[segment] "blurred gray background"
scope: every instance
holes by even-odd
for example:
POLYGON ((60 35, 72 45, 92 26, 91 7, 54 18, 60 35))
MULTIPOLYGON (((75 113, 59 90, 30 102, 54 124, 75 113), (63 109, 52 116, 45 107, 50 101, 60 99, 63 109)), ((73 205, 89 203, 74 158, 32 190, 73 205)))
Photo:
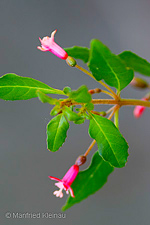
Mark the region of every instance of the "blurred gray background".
MULTIPOLYGON (((49 114, 51 107, 35 99, 26 101, 6 102, 0 99, 0 144, 1 148, 0 155, 0 216, 1 224, 8 225, 19 224, 23 225, 60 224, 74 225, 78 224, 123 225, 131 224, 140 225, 149 225, 150 215, 150 182, 149 175, 150 167, 149 134, 150 130, 149 121, 149 109, 147 109, 143 117, 136 121, 133 116, 133 106, 120 109, 120 129, 130 145, 128 163, 125 168, 117 169, 110 176, 106 185, 94 195, 66 211, 66 219, 5 219, 5 212, 59 213, 62 206, 65 202, 66 196, 62 199, 58 199, 51 193, 56 189, 53 182, 47 177, 51 175, 61 178, 73 163, 78 155, 84 153, 91 141, 88 135, 88 122, 83 125, 76 125, 71 122, 68 138, 59 152, 51 153, 46 148, 46 125, 51 118, 49 114)), ((0 75, 10 72, 34 78, 46 83, 53 87, 62 89, 67 85, 74 89, 84 84, 91 88, 99 87, 97 83, 87 76, 75 69, 68 67, 66 63, 49 52, 44 53, 36 49, 39 44, 38 37, 49 35, 54 29, 58 29, 55 39, 62 47, 70 47, 74 45, 87 46, 92 38, 97 38, 104 42, 115 53, 119 53, 125 50, 131 50, 150 61, 150 1, 146 0, 75 0, 43 0, 39 1, 33 0, 28 1, 18 0, 0 0, 0 75)), ((142 98, 146 92, 134 90, 129 87, 122 92, 122 97, 142 98)), ((89 157, 85 167, 88 166, 95 147, 89 157)), ((79 61, 80 66, 83 63, 79 61)))

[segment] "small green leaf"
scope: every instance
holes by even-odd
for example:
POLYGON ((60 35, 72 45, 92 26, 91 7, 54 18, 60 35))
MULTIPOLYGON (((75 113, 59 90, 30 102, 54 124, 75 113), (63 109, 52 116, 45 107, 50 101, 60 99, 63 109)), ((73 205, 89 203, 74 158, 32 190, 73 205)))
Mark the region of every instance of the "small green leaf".
POLYGON ((128 145, 126 141, 121 134, 112 121, 111 121, 106 118, 93 114, 91 114, 90 124, 89 129, 89 134, 92 138, 96 140, 98 147, 99 154, 101 155, 104 160, 109 162, 112 166, 117 167, 123 167, 127 161, 128 153, 128 145))
POLYGON ((90 114, 89 116, 86 112, 84 115, 87 120, 90 120, 91 116, 90 118, 90 114))
POLYGON ((80 108, 75 108, 75 109, 78 113, 80 110, 80 108))
POLYGON ((25 77, 21 77, 15 74, 10 73, 12 74, 7 74, 1 77, 0 78, 0 98, 6 100, 25 100, 37 97, 36 91, 39 90, 46 94, 57 94, 64 95, 64 92, 60 90, 52 88, 45 84, 37 80, 31 78, 25 77))
POLYGON ((74 47, 69 48, 65 48, 65 50, 68 54, 70 56, 75 58, 76 59, 80 59, 84 61, 86 63, 88 62, 89 56, 89 49, 85 47, 74 46, 74 47))
POLYGON ((55 99, 48 96, 42 92, 38 90, 36 92, 39 99, 42 103, 48 103, 52 105, 54 105, 59 104, 59 103, 58 99, 55 99))
POLYGON ((150 63, 144 59, 140 57, 134 53, 129 51, 125 51, 121 53, 120 52, 119 57, 125 62, 126 66, 131 68, 135 71, 140 73, 141 74, 148 76, 150 76, 150 63))
POLYGON ((101 188, 107 181, 108 175, 113 172, 114 168, 110 166, 110 164, 104 161, 97 152, 93 156, 91 164, 89 168, 83 171, 79 172, 75 180, 71 186, 74 192, 75 198, 72 198, 70 195, 65 205, 62 208, 63 211, 67 210, 69 208, 75 204, 78 203, 88 197, 88 196, 93 194, 101 188))
POLYGON ((50 115, 53 116, 57 115, 60 111, 62 111, 60 107, 61 106, 55 105, 57 106, 53 106, 55 107, 51 110, 50 115))
POLYGON ((69 128, 69 124, 66 118, 63 114, 59 114, 51 120, 47 126, 47 147, 49 150, 54 152, 58 150, 63 144, 64 143, 67 136, 67 131, 69 128))
POLYGON ((63 89, 63 92, 67 95, 71 92, 71 88, 67 86, 63 89))
POLYGON ((75 91, 73 91, 69 94, 69 98, 70 98, 79 103, 87 103, 91 102, 91 98, 92 99, 90 94, 88 92, 88 88, 84 85, 80 87, 79 88, 79 89, 75 91))
POLYGON ((92 103, 87 103, 85 106, 87 110, 93 110, 94 108, 94 104, 92 103))
POLYGON ((85 122, 85 119, 81 119, 81 120, 74 121, 75 124, 81 124, 85 122))
POLYGON ((83 120, 83 118, 76 113, 72 111, 69 107, 65 106, 63 109, 63 113, 67 118, 69 121, 76 121, 74 122, 81 120, 83 120))
POLYGON ((98 40, 95 39, 91 41, 91 45, 89 63, 89 68, 96 80, 100 81, 98 80, 104 79, 105 82, 109 85, 114 87, 119 91, 120 91, 124 88, 130 83, 133 78, 133 70, 126 68, 125 64, 124 63, 120 58, 120 57, 112 53, 111 52, 103 43, 98 40))

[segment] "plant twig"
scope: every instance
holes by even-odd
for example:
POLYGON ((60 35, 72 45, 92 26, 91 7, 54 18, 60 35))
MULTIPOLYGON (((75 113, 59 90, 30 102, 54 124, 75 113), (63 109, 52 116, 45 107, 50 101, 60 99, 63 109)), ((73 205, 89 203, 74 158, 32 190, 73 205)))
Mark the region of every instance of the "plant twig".
POLYGON ((96 142, 97 141, 93 140, 90 145, 86 152, 85 152, 84 156, 87 156, 96 143, 96 142))
POLYGON ((111 120, 111 119, 117 110, 118 110, 119 106, 117 105, 116 104, 113 110, 109 116, 108 119, 111 120))
POLYGON ((150 102, 148 101, 133 99, 117 99, 119 100, 111 99, 93 99, 92 102, 93 104, 98 105, 105 104, 110 105, 108 104, 113 105, 119 105, 120 107, 126 105, 131 105, 136 106, 134 105, 139 105, 147 107, 150 107, 150 102))
POLYGON ((114 97, 115 96, 111 93, 107 91, 103 90, 101 90, 101 93, 104 93, 112 97, 113 99, 114 97))
POLYGON ((106 115, 110 113, 115 107, 116 106, 113 106, 106 111, 106 115))

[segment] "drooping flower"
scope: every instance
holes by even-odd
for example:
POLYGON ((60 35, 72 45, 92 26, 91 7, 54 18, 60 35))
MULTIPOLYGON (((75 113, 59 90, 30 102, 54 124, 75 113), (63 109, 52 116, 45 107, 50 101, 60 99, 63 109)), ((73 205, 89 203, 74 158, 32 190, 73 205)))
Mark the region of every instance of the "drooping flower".
POLYGON ((46 52, 44 51, 49 51, 56 55, 58 57, 65 60, 66 58, 67 60, 68 55, 66 51, 59 46, 59 45, 55 43, 54 38, 54 36, 57 31, 56 29, 55 32, 54 30, 51 34, 51 37, 49 37, 47 36, 42 39, 40 37, 39 39, 41 43, 41 46, 36 47, 40 50, 46 52))
POLYGON ((62 179, 62 180, 55 177, 50 176, 48 177, 52 180, 55 180, 59 182, 54 184, 60 189, 53 192, 55 193, 52 193, 57 196, 55 197, 59 197, 61 198, 63 197, 63 193, 62 190, 64 189, 68 195, 70 191, 70 193, 72 197, 76 197, 74 195, 73 188, 72 190, 71 185, 75 179, 79 171, 79 166, 77 165, 73 165, 67 172, 63 178, 62 179))
MULTIPOLYGON (((140 118, 143 114, 146 108, 147 107, 143 106, 137 105, 134 109, 133 114, 135 118, 140 118)), ((145 98, 142 98, 142 100, 146 101, 149 99, 145 98)))

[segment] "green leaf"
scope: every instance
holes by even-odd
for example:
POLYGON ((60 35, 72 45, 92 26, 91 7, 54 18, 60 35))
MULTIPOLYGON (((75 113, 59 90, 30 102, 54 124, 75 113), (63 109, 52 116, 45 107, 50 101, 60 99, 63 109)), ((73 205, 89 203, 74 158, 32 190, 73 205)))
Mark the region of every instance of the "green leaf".
POLYGON ((67 95, 71 92, 71 88, 67 86, 63 89, 63 92, 67 95))
POLYGON ((83 118, 79 115, 71 110, 69 107, 65 106, 63 109, 63 113, 67 118, 69 121, 76 121, 74 122, 81 120, 83 120, 83 118))
POLYGON ((84 85, 80 87, 79 88, 79 89, 75 91, 73 91, 69 94, 69 98, 70 98, 79 103, 87 103, 91 102, 92 99, 90 94, 88 92, 88 88, 84 85))
POLYGON ((59 113, 61 113, 59 112, 63 110, 59 107, 61 106, 55 105, 57 106, 53 106, 55 107, 51 110, 50 115, 54 116, 58 114, 59 113))
POLYGON ((75 180, 71 186, 74 192, 75 198, 72 198, 70 195, 65 205, 63 206, 62 210, 64 211, 72 206, 77 203, 78 203, 88 197, 88 196, 93 194, 101 188, 107 182, 107 178, 110 173, 113 172, 114 168, 110 166, 110 164, 104 161, 97 152, 93 156, 91 164, 89 168, 83 171, 79 172, 75 180))
POLYGON ((130 83, 133 78, 133 70, 126 68, 125 64, 124 63, 120 58, 120 57, 112 53, 111 52, 103 43, 98 40, 95 39, 91 41, 91 45, 89 63, 88 65, 90 70, 95 78, 98 81, 102 79, 109 85, 114 87, 119 91, 120 91, 124 88, 130 83))
POLYGON ((88 62, 89 56, 89 49, 85 47, 74 46, 74 47, 69 48, 65 48, 65 50, 68 54, 70 56, 75 58, 76 59, 80 59, 84 61, 86 63, 88 62))
POLYGON ((125 51, 121 53, 120 52, 119 57, 125 62, 126 66, 131 68, 135 71, 140 73, 141 74, 148 76, 150 76, 150 63, 144 59, 140 57, 134 53, 129 51, 125 51))
POLYGON ((64 92, 60 90, 52 88, 45 84, 37 80, 31 78, 25 77, 21 77, 15 74, 9 73, 11 74, 7 74, 1 77, 0 78, 0 98, 6 100, 25 100, 37 97, 36 91, 39 90, 46 94, 57 94, 64 95, 64 92))
POLYGON ((85 122, 85 119, 80 119, 82 120, 77 120, 73 122, 76 124, 81 124, 85 122))
POLYGON ((89 110, 93 110, 94 108, 94 104, 92 103, 87 103, 85 106, 86 109, 89 110))
POLYGON ((42 92, 38 90, 36 92, 39 99, 42 103, 48 103, 52 105, 54 105, 59 104, 59 103, 58 99, 55 99, 48 96, 42 92))
POLYGON ((96 140, 98 147, 99 154, 101 155, 104 160, 109 162, 112 166, 117 167, 123 167, 127 161, 128 153, 128 145, 126 141, 121 134, 112 121, 111 121, 106 118, 93 114, 91 114, 90 124, 89 129, 89 134, 92 138, 96 140))
POLYGON ((59 114, 51 120, 47 126, 47 147, 49 150, 54 152, 58 150, 63 144, 64 143, 67 136, 67 131, 69 128, 69 124, 67 120, 63 114, 59 114))

